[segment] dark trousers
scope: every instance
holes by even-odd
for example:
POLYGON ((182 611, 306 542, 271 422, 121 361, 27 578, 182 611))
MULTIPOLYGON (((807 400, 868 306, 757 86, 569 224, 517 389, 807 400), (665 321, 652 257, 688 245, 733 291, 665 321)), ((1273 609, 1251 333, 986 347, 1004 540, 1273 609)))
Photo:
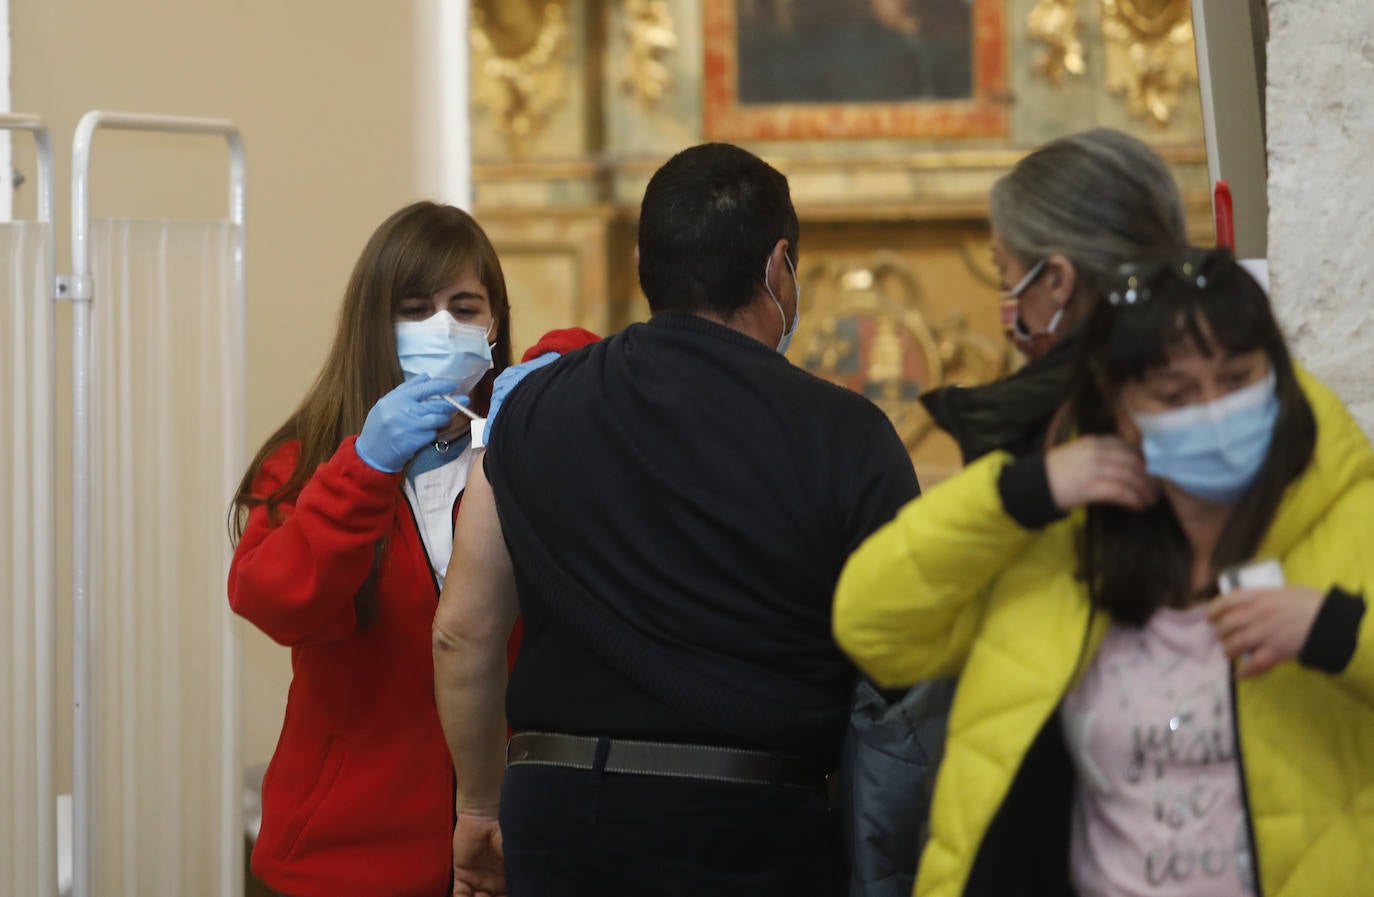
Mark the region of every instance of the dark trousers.
POLYGON ((823 790, 785 786, 743 785, 654 776, 631 775, 518 764, 505 772, 500 814, 509 897, 789 897, 836 897, 845 893, 841 838, 823 790))

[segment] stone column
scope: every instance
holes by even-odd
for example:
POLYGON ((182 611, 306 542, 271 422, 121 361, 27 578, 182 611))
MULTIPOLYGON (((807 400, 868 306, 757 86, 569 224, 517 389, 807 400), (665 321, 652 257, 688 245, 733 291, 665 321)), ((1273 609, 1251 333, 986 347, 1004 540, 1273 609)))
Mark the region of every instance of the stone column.
POLYGON ((1366 431, 1374 435, 1374 4, 1367 0, 1270 0, 1267 106, 1269 177, 1269 253, 1272 296, 1299 360, 1346 399, 1366 431))
MULTIPOLYGON (((469 43, 470 0, 413 0, 414 145, 415 193, 471 211, 473 203, 471 116, 470 112, 469 43)), ((359 139, 384 140, 390 136, 370 128, 369 109, 359 109, 359 139)))

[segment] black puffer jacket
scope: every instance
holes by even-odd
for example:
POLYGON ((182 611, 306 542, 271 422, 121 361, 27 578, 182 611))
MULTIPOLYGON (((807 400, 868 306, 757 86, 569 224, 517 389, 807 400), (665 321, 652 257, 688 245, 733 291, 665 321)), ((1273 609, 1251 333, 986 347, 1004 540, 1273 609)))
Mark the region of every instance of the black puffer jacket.
POLYGON ((936 772, 943 754, 946 724, 957 680, 950 678, 919 683, 904 694, 884 692, 865 679, 857 687, 843 751, 839 784, 840 818, 850 862, 849 897, 908 897, 912 893, 917 862, 928 835, 928 818, 936 772))
POLYGON ((988 384, 972 387, 942 387, 926 393, 919 398, 937 425, 956 439, 966 465, 994 450, 1006 450, 1018 458, 1041 449, 1054 414, 1062 401, 1071 372, 1077 340, 1071 337, 1059 342, 1045 355, 1008 377, 988 384))
MULTIPOLYGON (((880 691, 868 681, 860 682, 853 704, 839 783, 842 821, 851 863, 849 897, 909 897, 927 833, 927 821, 934 782, 943 751, 948 714, 956 685, 952 678, 919 683, 904 694, 880 691)), ((1040 451, 1071 374, 1075 340, 1071 337, 1056 344, 1048 353, 1005 379, 975 387, 945 387, 923 394, 921 400, 938 425, 956 439, 966 464, 992 451, 1005 450, 1018 457, 1040 451)))

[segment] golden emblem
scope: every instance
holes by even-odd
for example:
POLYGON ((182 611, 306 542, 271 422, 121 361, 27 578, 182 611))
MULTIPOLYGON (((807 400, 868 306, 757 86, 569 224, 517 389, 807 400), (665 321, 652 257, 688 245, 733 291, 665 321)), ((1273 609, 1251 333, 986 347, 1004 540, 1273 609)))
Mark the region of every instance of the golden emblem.
POLYGON ((1027 18, 1027 32, 1029 37, 1043 45, 1035 60, 1034 70, 1055 85, 1061 84, 1066 75, 1082 76, 1086 70, 1084 48, 1080 37, 1081 27, 1077 7, 1078 0, 1039 0, 1027 18))
POLYGON ((661 98, 671 83, 671 72, 662 59, 678 46, 678 39, 667 0, 625 0, 626 34, 629 45, 627 70, 622 83, 627 92, 645 104, 652 104, 661 98))
POLYGON ((1196 82, 1198 78, 1190 0, 1102 0, 1103 32, 1106 43, 1106 80, 1108 90, 1122 96, 1131 115, 1163 125, 1168 123, 1184 86, 1196 82))
POLYGON ((994 379, 1004 373, 999 347, 971 331, 960 313, 937 325, 928 320, 922 288, 908 263, 894 254, 880 251, 861 263, 837 258, 804 267, 801 323, 789 355, 794 362, 822 378, 866 396, 886 413, 909 450, 915 450, 934 425, 918 400, 921 392, 948 383, 979 383, 994 379))
POLYGON ((569 29, 564 2, 529 3, 490 0, 473 4, 471 12, 470 46, 472 51, 472 102, 490 113, 498 130, 506 137, 513 154, 521 154, 526 140, 538 132, 562 103, 568 79, 563 67, 568 55, 569 29))

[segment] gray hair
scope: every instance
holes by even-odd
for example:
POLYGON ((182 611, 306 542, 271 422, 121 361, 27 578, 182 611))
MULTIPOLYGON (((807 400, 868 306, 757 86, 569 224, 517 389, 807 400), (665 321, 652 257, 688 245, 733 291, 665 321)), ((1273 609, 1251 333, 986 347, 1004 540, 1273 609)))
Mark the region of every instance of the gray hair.
POLYGON ((1052 141, 1028 155, 994 185, 990 195, 990 219, 1005 248, 1028 267, 1053 254, 1062 254, 1072 262, 1079 280, 1096 298, 1104 293, 1119 265, 1174 254, 1187 245, 1186 225, 1179 190, 1166 164, 1143 141, 1111 129, 1095 129, 1052 141))

